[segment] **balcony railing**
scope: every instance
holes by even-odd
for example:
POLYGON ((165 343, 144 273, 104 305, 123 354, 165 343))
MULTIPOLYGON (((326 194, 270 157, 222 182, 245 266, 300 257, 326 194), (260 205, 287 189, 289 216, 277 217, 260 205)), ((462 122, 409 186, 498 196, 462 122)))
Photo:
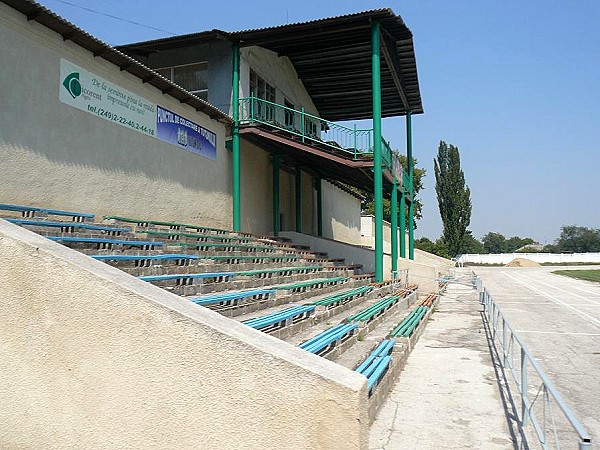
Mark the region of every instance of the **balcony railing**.
MULTIPOLYGON (((328 121, 304 111, 304 109, 298 110, 255 97, 240 98, 240 124, 263 124, 275 129, 284 131, 298 138, 304 143, 315 143, 346 154, 355 160, 373 158, 373 129, 360 129, 355 126, 351 128, 334 122, 328 121)), ((401 169, 399 161, 386 140, 382 138, 382 156, 384 164, 394 175, 395 179, 401 180, 401 169)))

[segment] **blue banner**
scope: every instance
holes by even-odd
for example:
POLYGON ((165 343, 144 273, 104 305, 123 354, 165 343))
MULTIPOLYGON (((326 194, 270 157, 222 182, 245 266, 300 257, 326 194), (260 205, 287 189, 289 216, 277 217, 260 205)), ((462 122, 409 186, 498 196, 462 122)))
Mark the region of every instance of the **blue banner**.
POLYGON ((216 143, 216 134, 185 118, 177 114, 158 106, 157 108, 156 137, 166 142, 177 146, 186 150, 210 159, 215 160, 217 156, 216 143))

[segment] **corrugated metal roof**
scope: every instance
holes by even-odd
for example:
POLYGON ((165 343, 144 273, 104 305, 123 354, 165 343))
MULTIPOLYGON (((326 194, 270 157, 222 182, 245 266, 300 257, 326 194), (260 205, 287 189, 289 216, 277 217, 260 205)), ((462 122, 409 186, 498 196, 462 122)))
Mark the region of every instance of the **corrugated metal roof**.
POLYGON ((353 18, 361 16, 377 16, 381 14, 390 15, 394 15, 393 11, 389 8, 378 8, 369 10, 324 18, 320 18, 307 21, 289 23, 267 27, 242 30, 230 33, 231 35, 235 35, 247 33, 253 33, 261 31, 271 31, 281 29, 287 27, 292 27, 300 25, 312 25, 320 22, 333 21, 339 21, 344 19, 353 18))
POLYGON ((376 21, 381 25, 382 64, 381 71, 382 113, 383 117, 402 115, 409 111, 415 114, 423 113, 412 34, 400 17, 388 7, 304 22, 231 32, 217 30, 131 44, 118 48, 133 55, 147 55, 154 51, 166 51, 174 48, 207 44, 212 39, 221 39, 237 42, 242 46, 261 46, 289 58, 322 117, 331 121, 364 119, 372 117, 371 65, 371 24, 376 21))
POLYGON ((25 15, 29 21, 35 21, 61 35, 64 40, 69 40, 89 51, 96 57, 100 57, 119 67, 122 71, 126 71, 141 79, 143 83, 148 83, 170 96, 208 115, 213 119, 226 123, 232 123, 232 119, 214 106, 190 93, 179 86, 171 82, 133 58, 96 38, 38 3, 30 0, 0 0, 2 2, 25 15))

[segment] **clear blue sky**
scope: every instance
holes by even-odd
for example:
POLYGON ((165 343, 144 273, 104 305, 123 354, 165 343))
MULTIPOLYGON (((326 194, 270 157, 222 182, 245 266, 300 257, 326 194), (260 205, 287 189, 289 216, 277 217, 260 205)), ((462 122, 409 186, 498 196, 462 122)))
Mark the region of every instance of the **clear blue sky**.
MULTIPOLYGON (((472 193, 473 211, 470 228, 478 239, 488 231, 533 238, 543 243, 551 242, 559 235, 561 225, 571 224, 599 228, 600 221, 600 0, 495 1, 467 0, 359 1, 321 1, 286 2, 269 0, 239 1, 182 1, 67 0, 71 3, 178 34, 189 33, 216 28, 231 31, 309 20, 389 6, 402 17, 413 33, 425 114, 413 119, 414 153, 427 172, 422 197, 425 207, 416 235, 436 238, 442 233, 434 187, 433 161, 440 139, 459 147, 465 176, 472 193)), ((55 0, 44 0, 43 4, 95 36, 112 45, 164 37, 168 34, 101 16, 55 0)), ((394 147, 405 150, 404 119, 396 118, 384 120, 384 133, 394 147)))

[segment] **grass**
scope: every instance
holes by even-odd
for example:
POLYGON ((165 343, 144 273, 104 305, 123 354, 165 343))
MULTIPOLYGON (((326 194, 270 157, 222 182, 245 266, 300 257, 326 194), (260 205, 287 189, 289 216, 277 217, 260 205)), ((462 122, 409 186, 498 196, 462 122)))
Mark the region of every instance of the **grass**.
POLYGON ((559 270, 557 271, 553 271, 552 273, 560 275, 568 276, 572 278, 595 282, 600 282, 600 270, 559 270))
POLYGON ((597 265, 600 263, 596 262, 570 262, 556 263, 552 263, 544 262, 546 263, 541 263, 542 266, 580 266, 593 265, 597 265))

